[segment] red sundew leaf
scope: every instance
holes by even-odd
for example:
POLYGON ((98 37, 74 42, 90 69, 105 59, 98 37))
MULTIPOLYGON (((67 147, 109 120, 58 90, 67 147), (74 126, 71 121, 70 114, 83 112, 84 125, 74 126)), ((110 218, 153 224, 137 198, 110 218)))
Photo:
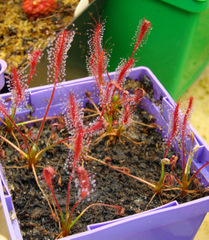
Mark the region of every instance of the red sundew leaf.
POLYGON ((51 166, 47 166, 49 167, 44 168, 43 172, 45 180, 50 189, 52 188, 52 179, 56 174, 56 172, 51 166))
POLYGON ((130 109, 130 105, 128 105, 130 104, 126 105, 124 113, 124 116, 122 116, 123 122, 123 124, 127 124, 130 118, 131 113, 130 109))
POLYGON ((61 68, 62 61, 63 57, 63 55, 65 48, 65 44, 67 31, 64 30, 60 35, 57 41, 56 46, 55 59, 54 57, 55 65, 55 79, 59 76, 61 68))
POLYGON ((102 44, 104 28, 104 22, 101 22, 100 19, 98 23, 95 18, 92 16, 93 19, 95 23, 94 28, 92 31, 93 32, 90 37, 89 42, 90 49, 93 50, 93 51, 97 58, 99 56, 102 50, 102 44))
POLYGON ((180 105, 178 101, 177 101, 175 109, 173 114, 173 118, 171 122, 172 126, 171 135, 168 140, 166 148, 164 155, 164 159, 166 157, 168 150, 169 147, 171 143, 178 131, 179 123, 179 107, 180 105))
POLYGON ((144 97, 145 93, 145 91, 143 89, 139 88, 137 88, 134 95, 129 97, 128 95, 124 94, 123 95, 122 101, 124 106, 125 106, 125 110, 122 113, 121 120, 121 124, 124 125, 128 126, 130 122, 130 117, 135 108, 140 102, 143 97, 144 97), (131 102, 131 106, 130 104, 131 102))
POLYGON ((102 30, 103 26, 102 23, 97 23, 95 30, 94 36, 93 38, 93 42, 95 50, 96 55, 99 56, 101 51, 101 47, 102 35, 102 30))
POLYGON ((141 27, 140 32, 140 33, 139 37, 138 42, 142 42, 141 41, 144 37, 144 36, 150 27, 151 26, 151 22, 145 19, 144 20, 141 27))
POLYGON ((164 181, 170 186, 173 186, 174 178, 174 176, 170 174, 166 174, 165 177, 164 181))
POLYGON ((178 161, 178 157, 174 155, 170 158, 170 164, 174 166, 175 166, 176 162, 178 161))
POLYGON ((56 175, 56 171, 50 166, 49 166, 45 168, 44 168, 43 172, 44 178, 48 186, 49 187, 55 201, 59 211, 62 216, 62 212, 59 204, 56 197, 53 189, 52 178, 56 175))
POLYGON ((103 74, 107 72, 108 55, 104 49, 103 50, 102 44, 104 28, 104 24, 100 22, 99 23, 94 19, 96 26, 94 27, 93 34, 91 35, 89 40, 90 56, 88 65, 90 73, 94 76, 99 89, 100 90, 101 90, 101 86, 105 84, 105 80, 104 79, 103 74))
POLYGON ((103 122, 100 118, 96 123, 92 124, 94 125, 92 126, 85 131, 84 134, 92 133, 93 131, 93 133, 99 130, 103 127, 103 122))
POLYGON ((96 81, 98 87, 101 91, 101 86, 105 84, 103 76, 103 74, 106 70, 105 61, 104 51, 102 51, 100 55, 97 58, 95 54, 92 54, 92 55, 89 60, 89 69, 94 77, 96 81))
POLYGON ((136 104, 139 104, 143 97, 144 97, 145 93, 145 91, 141 88, 137 88, 135 91, 134 96, 135 94, 134 101, 136 104))
POLYGON ((72 94, 70 94, 69 103, 68 112, 70 120, 70 121, 75 129, 78 130, 82 124, 79 114, 79 107, 78 107, 74 98, 74 95, 72 94))
POLYGON ((74 127, 76 127, 78 122, 78 118, 76 106, 73 94, 70 94, 70 105, 69 109, 71 120, 73 124, 74 127))
POLYGON ((26 149, 26 145, 24 143, 20 145, 20 147, 23 151, 24 150, 26 149))
POLYGON ((98 80, 99 86, 104 85, 104 81, 103 74, 104 73, 106 69, 105 64, 105 54, 103 50, 102 49, 101 53, 98 58, 97 69, 98 80))
POLYGON ((189 120, 192 110, 193 106, 193 101, 194 99, 192 95, 189 100, 189 102, 186 112, 184 116, 182 127, 182 132, 185 132, 188 120, 189 120))
POLYGON ((74 154, 73 166, 73 170, 72 171, 74 170, 77 165, 77 164, 79 160, 82 149, 83 144, 83 140, 84 134, 83 129, 81 126, 77 134, 76 135, 75 147, 74 154))
POLYGON ((124 214, 125 210, 123 207, 119 206, 118 207, 117 205, 116 210, 117 215, 122 216, 124 214))
POLYGON ((129 103, 131 102, 134 106, 132 110, 130 111, 133 112, 135 106, 138 105, 144 96, 145 95, 145 91, 141 88, 137 88, 135 91, 134 95, 130 96, 130 97, 126 95, 124 95, 123 102, 125 103, 129 103))
POLYGON ((95 77, 97 83, 96 65, 96 58, 95 54, 92 54, 89 60, 89 66, 92 73, 95 77))
POLYGON ((130 59, 121 65, 123 66, 121 66, 118 74, 117 80, 116 80, 118 84, 122 84, 121 83, 124 79, 124 78, 126 75, 128 71, 132 66, 133 68, 134 63, 134 59, 131 57, 132 58, 128 58, 130 59))
POLYGON ((102 106, 102 111, 100 115, 100 120, 103 116, 105 111, 108 104, 108 102, 111 98, 112 101, 111 90, 113 84, 111 83, 113 82, 109 83, 107 89, 106 90, 106 94, 103 101, 102 106))
POLYGON ((24 93, 25 89, 22 84, 23 81, 22 80, 18 73, 16 68, 13 68, 12 71, 12 76, 9 82, 10 87, 12 91, 12 93, 16 106, 24 99, 24 93))
POLYGON ((31 72, 33 73, 35 71, 37 63, 38 63, 38 61, 42 55, 42 50, 36 50, 38 51, 34 51, 32 54, 31 61, 30 59, 30 64, 31 72))
POLYGON ((28 80, 27 85, 28 86, 31 80, 33 75, 34 75, 34 73, 36 70, 36 66, 42 55, 42 50, 36 50, 38 51, 34 51, 32 54, 32 56, 30 60, 30 71, 28 80))
POLYGON ((75 33, 76 32, 72 29, 71 31, 63 30, 58 36, 55 40, 55 44, 54 47, 51 47, 48 52, 48 57, 50 64, 48 68, 49 68, 49 74, 52 78, 52 81, 56 84, 58 81, 59 80, 63 78, 65 74, 65 65, 67 56, 67 52, 69 49, 75 33))
POLYGON ((79 183, 81 188, 80 197, 82 199, 86 197, 90 192, 90 185, 87 171, 86 170, 83 166, 79 166, 81 167, 78 167, 76 171, 79 178, 79 183))
POLYGON ((120 86, 117 82, 113 81, 112 82, 112 83, 116 88, 122 92, 124 93, 122 94, 128 95, 129 93, 129 92, 120 86))
POLYGON ((120 126, 123 126, 125 128, 129 125, 131 118, 130 120, 130 116, 132 112, 130 108, 130 105, 128 104, 123 103, 125 104, 122 112, 121 113, 120 119, 119 123, 120 121, 120 126))
POLYGON ((193 101, 194 99, 192 95, 189 100, 189 103, 185 114, 184 117, 182 125, 182 152, 183 154, 182 167, 184 173, 185 165, 185 134, 187 126, 188 121, 191 115, 192 110, 193 106, 193 101))
POLYGON ((177 102, 173 117, 173 127, 171 137, 173 138, 174 137, 176 132, 177 132, 178 127, 179 115, 179 102, 177 102))
POLYGON ((142 41, 145 35, 150 28, 151 26, 151 22, 147 21, 149 20, 144 19, 144 20, 140 28, 139 27, 139 32, 136 34, 138 35, 135 46, 134 47, 131 57, 133 57, 134 54, 137 49, 142 41))

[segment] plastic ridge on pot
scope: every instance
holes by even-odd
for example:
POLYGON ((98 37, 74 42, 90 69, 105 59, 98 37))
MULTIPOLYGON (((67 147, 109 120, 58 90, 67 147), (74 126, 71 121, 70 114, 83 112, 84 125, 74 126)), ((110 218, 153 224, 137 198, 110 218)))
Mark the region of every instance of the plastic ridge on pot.
MULTIPOLYGON (((94 224, 92 224, 87 226, 87 230, 92 230, 105 225, 116 222, 120 221, 123 219, 117 219, 115 220, 110 221, 94 224)), ((176 201, 173 201, 169 203, 161 206, 154 209, 148 210, 150 211, 143 212, 142 211, 141 216, 144 214, 148 214, 146 213, 154 211, 161 209, 166 208, 173 206, 179 205, 180 204, 176 201)), ((135 214, 127 217, 124 217, 123 220, 125 220, 130 219, 135 217, 135 214)))
MULTIPOLYGON (((196 200, 181 204, 175 201, 161 207, 149 211, 136 214, 116 220, 91 225, 87 227, 88 231, 62 238, 64 240, 118 240, 143 239, 147 240, 162 239, 176 240, 189 239, 193 239, 207 212, 209 212, 209 197, 204 197, 196 200)), ((168 113, 174 109, 175 103, 163 86, 149 69, 145 67, 138 67, 131 70, 129 77, 140 80, 140 76, 146 74, 151 81, 154 91, 153 101, 145 97, 141 103, 141 107, 148 111, 155 116, 157 124, 159 125, 163 136, 168 129, 168 113), (161 100, 162 106, 154 103, 161 100)), ((98 91, 93 77, 88 77, 79 80, 64 82, 57 87, 49 115, 59 115, 63 109, 63 100, 68 97, 70 93, 74 93, 83 104, 87 101, 85 95, 86 91, 91 91, 93 100, 98 103, 98 91)), ((21 240, 22 238, 12 201, 5 178, 0 168, 0 192, 1 200, 7 224, 10 234, 12 240, 21 240)), ((38 87, 29 89, 29 101, 33 110, 30 114, 33 116, 42 117, 44 113, 44 110, 47 105, 47 98, 50 94, 53 86, 48 86, 38 87)), ((195 130, 191 127, 195 137, 194 143, 199 145, 199 150, 195 153, 192 164, 192 168, 197 169, 209 159, 209 148, 195 130)), ((205 187, 209 187, 209 168, 207 165, 198 175, 199 180, 205 187)), ((181 154, 178 144, 174 143, 174 149, 177 153, 181 154)), ((115 73, 114 72, 109 75, 113 78, 115 73)), ((3 94, 2 97, 8 97, 8 94, 3 94)), ((21 116, 22 112, 16 112, 21 116)))

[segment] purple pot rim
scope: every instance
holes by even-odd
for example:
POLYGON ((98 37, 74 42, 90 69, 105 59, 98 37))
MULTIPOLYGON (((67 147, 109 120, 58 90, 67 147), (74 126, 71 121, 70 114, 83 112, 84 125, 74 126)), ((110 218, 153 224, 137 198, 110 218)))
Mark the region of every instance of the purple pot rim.
POLYGON ((6 70, 7 66, 6 60, 5 62, 3 59, 0 59, 0 74, 4 72, 6 70))
MULTIPOLYGON (((169 212, 174 212, 187 206, 193 206, 197 204, 199 204, 203 202, 207 202, 209 204, 209 195, 208 197, 204 197, 199 199, 193 200, 189 202, 175 205, 175 206, 166 207, 164 208, 158 209, 155 211, 154 211, 155 209, 149 210, 151 211, 144 212, 137 214, 131 215, 131 219, 130 216, 121 218, 120 221, 116 221, 112 222, 111 221, 103 222, 104 223, 110 222, 109 224, 99 227, 100 230, 108 227, 112 227, 118 224, 122 224, 128 221, 133 221, 141 217, 148 217, 152 215, 156 215, 160 213, 169 212)), ((205 208, 205 212, 206 214, 209 210, 209 205, 207 210, 205 208)), ((197 216, 201 213, 197 212, 194 214, 197 216)), ((91 230, 89 231, 92 231, 97 230, 95 229, 91 230)), ((187 219, 187 216, 185 216, 185 219, 187 219)), ((181 219, 182 221, 182 216, 181 219)), ((94 225, 96 225, 95 223, 94 225)), ((89 226, 91 226, 90 224, 89 226)))
POLYGON ((4 87, 5 83, 5 79, 4 72, 6 70, 7 66, 7 64, 4 60, 0 59, 0 90, 4 87))

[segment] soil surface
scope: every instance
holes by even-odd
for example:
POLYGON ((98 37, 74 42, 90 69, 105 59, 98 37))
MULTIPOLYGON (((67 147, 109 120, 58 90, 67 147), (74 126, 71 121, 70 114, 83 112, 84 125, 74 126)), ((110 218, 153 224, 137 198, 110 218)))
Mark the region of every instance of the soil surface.
MULTIPOLYGON (((48 206, 36 183, 31 170, 27 168, 18 169, 14 168, 8 169, 7 166, 22 166, 25 164, 9 145, 6 150, 5 171, 9 183, 16 212, 24 239, 55 239, 56 235, 60 232, 57 222, 53 220, 48 206)), ((104 161, 106 157, 111 157, 111 165, 128 168, 133 175, 152 181, 159 181, 161 167, 160 162, 164 154, 163 141, 161 135, 156 129, 144 127, 138 125, 134 127, 135 133, 131 135, 135 141, 146 142, 141 145, 137 145, 122 137, 123 145, 118 141, 113 145, 106 147, 106 139, 103 139, 98 145, 92 146, 90 155, 96 158, 104 161)), ((84 209, 92 203, 102 203, 122 206, 125 210, 123 217, 144 211, 153 195, 153 191, 148 186, 101 163, 92 160, 85 163, 92 180, 96 181, 93 191, 88 200, 83 200, 74 213, 74 218, 84 209)), ((56 170, 58 174, 54 180, 55 193, 61 207, 65 212, 66 197, 66 193, 69 176, 66 172, 63 167, 68 157, 68 149, 63 145, 59 145, 45 154, 38 165, 44 167, 50 165, 56 170)), ((119 218, 114 209, 100 206, 94 206, 87 211, 73 227, 71 233, 74 234, 86 230, 87 225, 119 218)), ((178 193, 170 192, 161 196, 161 202, 159 197, 155 197, 153 201, 149 205, 148 209, 157 207, 169 202, 175 198, 178 193)), ((149 123, 153 122, 153 117, 143 110, 138 109, 139 119, 143 122, 149 123)), ((44 182, 42 177, 43 173, 43 168, 37 167, 36 170, 42 187, 49 197, 51 195, 48 188, 44 182)), ((40 148, 44 146, 44 142, 47 142, 51 132, 49 123, 43 132, 41 140, 40 148)), ((71 192, 70 209, 78 198, 78 191, 73 182, 71 192)), ((190 196, 184 197, 180 196, 176 199, 180 202, 191 200, 190 196)), ((67 131, 62 132, 63 137, 68 135, 67 131)), ((167 157, 173 155, 172 150, 167 157)))

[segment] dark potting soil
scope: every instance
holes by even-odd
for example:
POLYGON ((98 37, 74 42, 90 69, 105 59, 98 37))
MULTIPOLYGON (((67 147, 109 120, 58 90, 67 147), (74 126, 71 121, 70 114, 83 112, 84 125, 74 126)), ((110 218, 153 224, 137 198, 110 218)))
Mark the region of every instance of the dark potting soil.
MULTIPOLYGON (((161 197, 156 196, 149 205, 149 203, 154 193, 148 186, 129 176, 115 170, 95 160, 85 161, 85 166, 89 173, 91 179, 95 181, 90 197, 82 201, 75 210, 73 216, 75 218, 87 207, 93 203, 101 203, 122 206, 125 210, 123 216, 118 216, 114 208, 99 206, 95 206, 87 210, 74 226, 71 230, 71 234, 85 231, 87 225, 115 219, 141 212, 146 209, 151 209, 167 203, 175 199, 180 203, 188 201, 198 197, 197 195, 190 195, 184 196, 180 195, 178 191, 171 191, 163 193, 161 197)), ((3 163, 5 174, 8 180, 10 190, 24 240, 33 239, 54 239, 61 231, 58 225, 58 222, 53 219, 48 205, 38 187, 31 169, 26 168, 15 168, 14 166, 21 167, 26 164, 12 147, 4 142, 5 156, 3 163)), ((91 146, 89 155, 103 161, 107 158, 111 159, 110 164, 119 167, 127 167, 132 175, 151 181, 158 182, 161 171, 161 160, 165 151, 162 137, 157 128, 151 128, 134 123, 127 136, 137 142, 144 142, 141 144, 136 144, 124 137, 107 147, 106 144, 108 138, 104 138, 99 144, 91 146)), ((53 180, 55 193, 59 203, 65 213, 66 196, 68 181, 70 175, 65 171, 64 166, 69 156, 69 152, 67 148, 63 143, 45 152, 36 169, 39 180, 42 187, 51 201, 53 199, 51 194, 43 179, 43 168, 50 165, 56 170, 57 174, 53 180)), ((155 120, 153 116, 138 107, 136 110, 135 120, 147 124, 153 124, 155 120)), ((41 137, 39 147, 40 149, 44 148, 51 134, 51 123, 47 122, 41 137)), ((78 189, 73 181, 70 194, 70 210, 78 199, 78 189)), ((59 136, 63 138, 69 137, 65 128, 64 128, 59 131, 59 136)), ((176 166, 177 174, 181 174, 181 169, 179 165, 176 166)), ((174 153, 170 150, 167 157, 171 157, 174 153)), ((33 130, 35 135, 38 130, 36 125, 33 130)), ((170 173, 169 165, 165 170, 170 173)), ((130 89, 134 84, 130 82, 130 89)))
MULTIPOLYGON (((118 141, 113 145, 106 146, 106 139, 104 139, 97 145, 91 147, 90 155, 103 161, 107 157, 111 157, 111 164, 115 166, 129 168, 131 174, 152 181, 159 181, 161 167, 160 162, 164 154, 163 139, 157 129, 153 128, 149 128, 134 124, 134 133, 131 137, 136 141, 141 142, 143 140, 144 144, 138 145, 122 137, 121 139, 122 143, 118 141)), ((12 194, 13 201, 23 237, 23 239, 55 239, 56 235, 60 232, 57 222, 53 220, 48 206, 36 183, 31 170, 27 168, 10 168, 12 169, 5 168, 5 173, 9 182, 9 186, 12 194)), ((122 206, 125 210, 123 217, 144 211, 153 195, 153 190, 136 180, 112 169, 98 162, 92 160, 84 163, 91 176, 96 182, 93 191, 88 200, 83 200, 74 213, 74 217, 78 216, 80 212, 92 203, 102 203, 122 206)), ((58 174, 54 180, 55 193, 61 207, 65 212, 66 194, 69 176, 65 171, 63 167, 68 157, 68 150, 64 145, 60 145, 46 152, 39 164, 44 167, 50 165, 56 170, 58 174)), ((72 228, 71 234, 85 231, 87 225, 119 218, 114 209, 106 207, 94 206, 87 211, 72 228)), ((23 166, 24 164, 15 151, 7 145, 5 162, 7 166, 23 166)), ((145 110, 138 109, 138 120, 148 124, 153 122, 153 117, 149 115, 145 110)), ((42 187, 48 196, 52 196, 42 178, 43 168, 37 167, 36 170, 42 187)), ((51 132, 49 122, 42 135, 40 149, 47 141, 51 132)), ((178 193, 170 192, 161 196, 162 203, 164 204, 169 202, 176 197, 178 193)), ((73 182, 71 192, 70 209, 77 199, 77 189, 73 182)), ((149 206, 149 209, 161 206, 160 198, 156 196, 149 206)), ((190 196, 184 197, 180 196, 176 199, 180 202, 191 200, 190 196)), ((63 131, 62 135, 67 136, 67 132, 63 131)), ((171 150, 168 157, 172 155, 171 150)))

